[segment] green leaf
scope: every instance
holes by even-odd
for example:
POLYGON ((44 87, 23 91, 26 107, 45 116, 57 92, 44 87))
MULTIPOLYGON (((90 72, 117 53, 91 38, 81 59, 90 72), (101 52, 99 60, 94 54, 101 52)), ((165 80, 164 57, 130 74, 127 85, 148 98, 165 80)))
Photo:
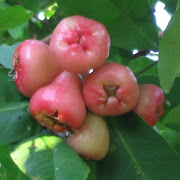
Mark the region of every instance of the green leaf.
POLYGON ((135 75, 139 74, 139 75, 143 76, 141 75, 145 75, 158 74, 157 65, 153 66, 153 65, 155 62, 151 60, 150 59, 143 56, 142 56, 140 57, 139 57, 131 61, 130 62, 129 66, 131 70, 132 70, 135 75), (147 68, 150 67, 152 67, 144 72, 141 71, 144 70, 147 68))
POLYGON ((53 3, 57 1, 53 0, 42 0, 44 1, 41 0, 37 0, 39 4, 41 9, 44 9, 51 5, 53 3))
POLYGON ((121 64, 128 66, 132 58, 132 54, 131 51, 130 51, 123 49, 120 48, 115 46, 111 46, 110 49, 110 55, 109 53, 108 61, 111 61, 121 64))
POLYGON ((179 62, 180 56, 179 52, 180 50, 180 34, 178 33, 180 29, 180 20, 179 22, 180 16, 180 6, 178 6, 178 8, 176 12, 174 14, 164 34, 160 43, 159 50, 160 54, 159 55, 159 60, 158 67, 159 75, 161 86, 165 92, 165 93, 169 93, 171 89, 175 79, 178 74, 179 72, 180 74, 180 60, 179 62))
POLYGON ((6 171, 6 170, 2 164, 0 162, 0 180, 7 180, 6 171))
POLYGON ((28 1, 30 0, 20 0, 21 5, 26 9, 30 10, 36 13, 40 10, 40 6, 38 0, 34 0, 28 1))
POLYGON ((10 7, 7 3, 3 2, 0 2, 0 10, 5 9, 9 7, 10 7))
POLYGON ((165 126, 176 131, 179 131, 180 133, 180 106, 178 106, 171 110, 163 120, 161 123, 161 125, 165 126))
POLYGON ((164 4, 165 2, 165 9, 173 14, 177 7, 178 1, 179 0, 161 0, 164 4))
POLYGON ((27 12, 22 6, 16 5, 18 6, 12 6, 14 7, 7 8, 3 10, 0 10, 0 32, 3 31, 16 27, 26 22, 31 18, 33 14, 32 12, 27 12))
POLYGON ((0 68, 0 92, 1 96, 0 101, 0 124, 1 124, 0 128, 1 136, 0 141, 0 145, 3 144, 7 144, 13 142, 14 142, 25 139, 43 130, 40 125, 37 124, 30 114, 28 108, 29 103, 26 99, 24 102, 23 98, 18 91, 13 80, 8 75, 8 74, 10 70, 5 68, 0 68), (6 138, 1 138, 4 137, 6 138))
POLYGON ((155 131, 134 113, 130 113, 123 116, 115 117, 108 117, 107 121, 109 125, 110 133, 110 148, 108 156, 103 160, 98 163, 99 172, 101 179, 105 180, 114 179, 137 180, 144 179, 142 180, 169 179, 175 179, 180 176, 180 170, 179 172, 180 164, 180 158, 178 155, 164 139, 155 131))
POLYGON ((15 44, 11 46, 3 45, 0 46, 0 65, 1 63, 4 67, 12 69, 12 67, 13 55, 17 47, 20 43, 15 43, 15 44))
POLYGON ((174 148, 176 152, 180 154, 180 133, 175 131, 171 129, 166 128, 165 130, 161 131, 160 130, 160 135, 174 148))
POLYGON ((112 45, 118 46, 120 48, 129 50, 136 49, 157 49, 158 41, 158 35, 155 20, 153 14, 149 5, 148 0, 143 0, 139 1, 131 0, 126 1, 116 0, 88 0, 84 1, 80 0, 58 0, 60 8, 61 8, 65 15, 65 16, 80 15, 97 20, 105 25, 110 33, 112 45))
POLYGON ((11 180, 15 179, 13 180, 29 180, 29 178, 23 173, 22 172, 13 161, 11 157, 10 156, 10 150, 9 145, 2 145, 4 146, 0 146, 0 163, 1 163, 5 166, 7 175, 7 179, 11 180))
POLYGON ((76 180, 85 180, 88 176, 89 172, 89 168, 81 158, 73 151, 69 145, 64 142, 61 138, 53 136, 47 136, 42 133, 27 140, 21 142, 13 147, 11 154, 11 156, 14 161, 23 172, 33 179, 44 180, 44 179, 51 180, 49 179, 58 180, 69 180, 67 179, 76 180))
POLYGON ((14 28, 8 30, 9 33, 13 39, 19 39, 23 38, 24 34, 24 29, 27 28, 28 24, 29 23, 25 23, 21 25, 14 28))
POLYGON ((97 161, 91 160, 87 160, 84 162, 86 162, 90 169, 90 172, 88 177, 87 180, 98 180, 97 173, 97 161))

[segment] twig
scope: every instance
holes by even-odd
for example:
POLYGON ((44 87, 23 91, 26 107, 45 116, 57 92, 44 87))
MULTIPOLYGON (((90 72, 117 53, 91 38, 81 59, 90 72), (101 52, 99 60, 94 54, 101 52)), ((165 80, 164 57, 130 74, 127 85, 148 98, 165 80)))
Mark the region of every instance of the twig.
POLYGON ((138 57, 147 55, 150 51, 151 50, 140 50, 140 51, 135 54, 134 54, 132 59, 138 58, 138 57))
POLYGON ((43 42, 47 44, 49 44, 51 36, 52 35, 50 35, 46 37, 41 40, 43 42))
POLYGON ((135 74, 136 77, 143 73, 157 64, 157 61, 154 62, 148 66, 143 69, 139 72, 135 74))
POLYGON ((162 38, 162 37, 164 33, 164 31, 158 31, 158 37, 161 38, 162 38))

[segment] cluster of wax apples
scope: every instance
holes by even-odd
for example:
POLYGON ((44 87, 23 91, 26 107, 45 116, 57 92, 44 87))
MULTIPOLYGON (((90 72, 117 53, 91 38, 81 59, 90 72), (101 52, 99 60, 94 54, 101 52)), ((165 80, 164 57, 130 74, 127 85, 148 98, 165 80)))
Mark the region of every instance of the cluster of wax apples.
POLYGON ((164 99, 164 95, 161 89, 155 85, 149 84, 138 85, 135 77, 131 70, 127 67, 113 62, 104 63, 109 54, 110 40, 109 34, 104 25, 96 21, 80 16, 72 16, 64 19, 58 24, 53 33, 49 45, 37 40, 27 40, 21 43, 14 53, 13 64, 15 72, 15 82, 20 92, 25 96, 30 98, 30 112, 35 119, 43 126, 57 132, 70 132, 67 141, 74 150, 81 155, 89 159, 99 160, 105 157, 108 151, 110 138, 108 128, 103 116, 116 116, 124 114, 133 110, 143 118, 149 125, 154 126, 163 113, 164 99), (83 74, 88 74, 84 79, 80 76, 83 74), (95 70, 88 75, 90 69, 95 70))

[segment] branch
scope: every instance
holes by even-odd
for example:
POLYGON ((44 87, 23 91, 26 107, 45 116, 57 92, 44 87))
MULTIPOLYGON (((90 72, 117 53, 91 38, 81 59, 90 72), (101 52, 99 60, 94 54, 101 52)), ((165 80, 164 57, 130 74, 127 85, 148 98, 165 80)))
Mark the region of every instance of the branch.
POLYGON ((133 59, 138 58, 138 57, 147 55, 150 51, 151 50, 140 50, 140 51, 133 55, 133 59))

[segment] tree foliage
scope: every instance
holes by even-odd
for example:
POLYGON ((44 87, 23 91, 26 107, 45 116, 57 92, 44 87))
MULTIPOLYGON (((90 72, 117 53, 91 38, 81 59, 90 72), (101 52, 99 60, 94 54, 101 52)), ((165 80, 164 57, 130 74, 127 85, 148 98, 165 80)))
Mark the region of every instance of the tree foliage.
POLYGON ((158 28, 155 21, 154 10, 156 0, 84 0, 46 0, 42 1, 38 0, 0 0, 0 95, 0 180, 11 179, 24 180, 28 179, 81 180, 119 179, 128 180, 155 180, 168 179, 175 180, 180 178, 180 93, 180 32, 180 4, 178 7, 178 0, 162 0, 166 5, 166 10, 173 15, 162 37, 158 37, 158 28), (100 161, 94 161, 86 160, 79 156, 68 146, 64 140, 56 136, 50 131, 40 126, 31 116, 28 108, 29 100, 20 94, 15 85, 13 80, 12 57, 15 49, 23 40, 36 38, 42 40, 51 34, 57 24, 65 17, 78 14, 101 22, 106 26, 110 34, 111 40, 111 47, 108 60, 129 66, 135 74, 139 84, 146 83, 151 83, 160 86, 165 93, 166 100, 164 116, 159 121, 155 130, 148 125, 138 116, 132 112, 122 116, 112 117, 107 117, 106 120, 108 124, 111 138, 110 143, 110 149, 107 157, 100 161), (153 61, 145 56, 151 51, 155 51, 159 53, 157 62, 153 61), (136 56, 131 53, 136 49, 140 52, 136 56), (44 19, 39 19, 40 13, 44 15, 44 19))

